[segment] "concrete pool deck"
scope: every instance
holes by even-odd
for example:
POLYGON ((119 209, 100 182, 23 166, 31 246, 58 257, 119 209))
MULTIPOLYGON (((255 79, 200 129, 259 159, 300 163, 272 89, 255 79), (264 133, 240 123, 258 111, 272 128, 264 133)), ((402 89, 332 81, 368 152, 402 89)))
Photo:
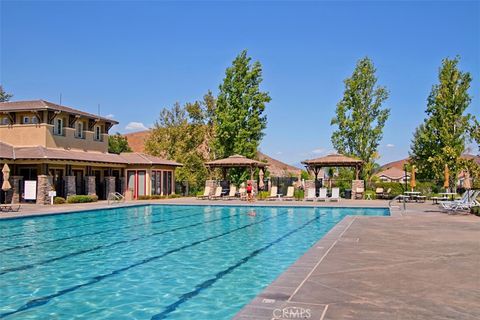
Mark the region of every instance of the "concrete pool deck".
MULTIPOLYGON (((469 215, 448 215, 438 210, 438 206, 427 204, 408 204, 405 212, 394 209, 391 217, 346 217, 237 314, 235 319, 351 319, 480 319, 480 217, 469 215)), ((0 213, 0 218, 47 214, 112 207, 105 202, 89 204, 48 206, 23 205, 20 213, 0 213)), ((166 200, 129 202, 125 205, 158 204, 183 204, 312 206, 311 202, 290 202, 278 201, 249 203, 234 201, 200 201, 188 198, 166 200)), ((388 201, 359 201, 345 200, 338 203, 313 203, 318 206, 387 207, 388 201)))

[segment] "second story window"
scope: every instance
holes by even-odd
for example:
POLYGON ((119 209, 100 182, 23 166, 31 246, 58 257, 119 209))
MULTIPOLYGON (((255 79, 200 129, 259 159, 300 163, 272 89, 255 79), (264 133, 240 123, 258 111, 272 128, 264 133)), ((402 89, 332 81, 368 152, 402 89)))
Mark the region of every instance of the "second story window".
POLYGON ((84 132, 83 126, 83 122, 79 121, 77 121, 76 124, 75 137, 79 138, 83 138, 83 130, 84 132))
POLYGON ((31 123, 36 124, 38 124, 38 118, 35 116, 34 115, 31 119, 31 123))
POLYGON ((30 122, 30 117, 26 116, 24 116, 23 119, 23 124, 29 124, 30 122))
POLYGON ((56 118, 54 124, 54 134, 57 135, 63 135, 63 119, 59 118, 56 118))
POLYGON ((101 139, 101 127, 97 125, 96 127, 95 125, 94 132, 94 140, 100 141, 101 139))
POLYGON ((3 118, 2 119, 1 124, 4 125, 9 125, 10 123, 10 122, 9 118, 5 117, 3 118))

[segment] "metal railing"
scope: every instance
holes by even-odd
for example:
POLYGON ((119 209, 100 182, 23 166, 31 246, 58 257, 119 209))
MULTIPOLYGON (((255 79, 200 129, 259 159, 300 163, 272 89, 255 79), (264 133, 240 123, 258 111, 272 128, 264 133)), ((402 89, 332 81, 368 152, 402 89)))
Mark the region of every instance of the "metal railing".
POLYGON ((390 200, 388 204, 389 208, 397 208, 401 210, 406 211, 406 197, 403 195, 401 194, 394 197, 394 198, 390 200), (399 204, 402 199, 403 201, 403 206, 399 205, 392 205, 398 200, 399 204))
POLYGON ((108 198, 107 196, 108 205, 112 204, 125 202, 125 197, 121 194, 117 192, 113 192, 115 193, 109 193, 108 198))

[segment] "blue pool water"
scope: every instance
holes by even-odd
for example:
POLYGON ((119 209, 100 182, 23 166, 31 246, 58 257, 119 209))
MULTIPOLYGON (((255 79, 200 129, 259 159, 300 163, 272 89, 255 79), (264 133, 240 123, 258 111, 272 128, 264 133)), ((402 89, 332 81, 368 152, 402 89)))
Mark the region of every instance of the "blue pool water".
POLYGON ((260 207, 178 206, 151 205, 107 210, 100 210, 61 215, 0 221, 0 319, 229 319, 307 250, 346 215, 381 216, 388 215, 387 209, 260 207), (248 215, 254 210, 255 216, 248 215))

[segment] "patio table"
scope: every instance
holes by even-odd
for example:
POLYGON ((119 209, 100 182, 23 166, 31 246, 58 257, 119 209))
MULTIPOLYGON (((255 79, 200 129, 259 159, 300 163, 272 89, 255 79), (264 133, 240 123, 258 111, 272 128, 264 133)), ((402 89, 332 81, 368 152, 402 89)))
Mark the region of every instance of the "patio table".
POLYGON ((421 194, 421 192, 411 191, 405 191, 404 193, 407 198, 406 200, 411 200, 411 201, 415 200, 415 197, 421 194))
POLYGON ((443 193, 439 193, 439 195, 442 195, 448 198, 448 196, 450 196, 452 201, 454 200, 454 196, 458 194, 450 192, 445 192, 443 193))

